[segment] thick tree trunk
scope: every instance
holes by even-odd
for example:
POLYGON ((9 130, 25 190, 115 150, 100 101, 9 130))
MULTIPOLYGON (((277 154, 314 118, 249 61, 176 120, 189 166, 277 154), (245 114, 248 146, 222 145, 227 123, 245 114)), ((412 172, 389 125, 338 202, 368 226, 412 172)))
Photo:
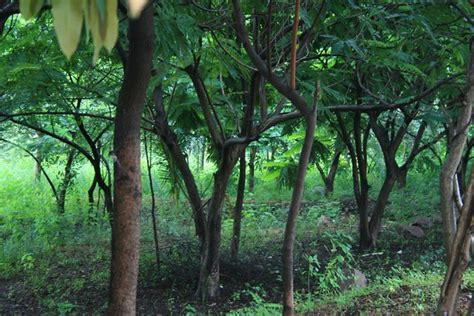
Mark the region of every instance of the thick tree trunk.
POLYGON ((248 189, 250 193, 253 193, 254 192, 255 180, 255 160, 257 153, 257 147, 252 146, 251 148, 250 146, 249 157, 249 174, 248 189))
POLYGON ((469 129, 474 101, 474 39, 471 39, 471 52, 467 75, 467 89, 464 102, 460 108, 456 124, 450 127, 450 131, 449 154, 443 166, 440 176, 440 206, 443 223, 443 231, 445 242, 447 260, 449 261, 452 256, 452 246, 456 229, 456 208, 454 198, 454 186, 455 176, 462 158, 463 151, 466 143, 468 129, 469 129))
POLYGON ((67 158, 67 160, 65 166, 63 180, 60 187, 57 203, 57 212, 60 214, 64 214, 65 210, 65 205, 66 195, 67 191, 70 186, 73 176, 72 169, 73 163, 76 155, 76 151, 73 147, 69 152, 67 158))
POLYGON ((294 283, 293 268, 294 270, 293 255, 294 243, 296 232, 296 222, 302 199, 304 190, 304 182, 313 143, 315 126, 316 124, 316 112, 314 111, 304 118, 306 124, 304 141, 299 160, 296 181, 292 195, 285 232, 282 252, 283 296, 283 315, 294 315, 294 283))
POLYGON ((449 259, 448 271, 447 272, 441 289, 437 313, 439 315, 456 315, 456 307, 463 275, 467 267, 470 260, 469 255, 469 250, 471 243, 471 234, 474 233, 473 221, 474 209, 474 168, 471 168, 470 183, 465 198, 464 206, 461 211, 461 215, 455 237, 451 246, 452 251, 452 255, 449 259))
POLYGON ((201 266, 197 291, 196 294, 204 302, 212 301, 216 300, 219 294, 219 267, 220 251, 221 231, 222 211, 229 178, 236 163, 239 156, 240 146, 235 146, 222 153, 222 155, 218 170, 214 175, 214 183, 212 196, 208 208, 208 218, 207 222, 204 246, 202 251, 201 266))
POLYGON ((231 257, 234 262, 238 261, 238 254, 240 241, 241 227, 241 221, 243 205, 245 189, 246 179, 246 166, 245 151, 243 151, 240 157, 239 176, 236 199, 233 216, 233 231, 231 243, 231 257))
POLYGON ((154 44, 155 39, 154 34, 153 18, 154 8, 151 2, 144 10, 138 20, 129 20, 129 54, 123 82, 119 97, 115 121, 114 140, 114 153, 115 157, 114 172, 114 204, 112 238, 112 254, 108 314, 113 315, 136 315, 136 300, 139 254, 141 194, 140 149, 140 124, 149 80, 151 75, 154 44))

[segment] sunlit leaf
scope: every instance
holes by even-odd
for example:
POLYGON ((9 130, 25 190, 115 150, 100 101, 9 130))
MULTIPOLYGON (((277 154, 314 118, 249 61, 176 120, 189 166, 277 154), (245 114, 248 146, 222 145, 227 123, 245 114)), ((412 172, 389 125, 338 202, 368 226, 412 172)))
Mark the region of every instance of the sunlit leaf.
POLYGON ((105 37, 103 41, 104 46, 110 53, 114 46, 118 37, 118 26, 119 26, 117 14, 117 0, 106 0, 107 11, 106 18, 106 28, 105 37))
POLYGON ((144 8, 148 1, 149 0, 130 0, 128 1, 129 5, 129 11, 128 13, 130 18, 134 19, 138 18, 140 14, 144 8))
POLYGON ((60 47, 63 52, 68 59, 70 58, 77 48, 80 38, 82 28, 83 14, 82 0, 71 0, 67 1, 59 0, 52 0, 52 12, 54 20, 54 25, 60 47))

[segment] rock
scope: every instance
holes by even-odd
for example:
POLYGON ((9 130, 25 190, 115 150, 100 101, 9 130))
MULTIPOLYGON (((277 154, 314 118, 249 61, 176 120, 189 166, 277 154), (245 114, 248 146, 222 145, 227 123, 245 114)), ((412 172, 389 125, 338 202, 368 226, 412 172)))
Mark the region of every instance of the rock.
POLYGON ((425 235, 425 233, 421 227, 410 225, 405 225, 407 226, 402 226, 403 231, 409 234, 410 236, 418 238, 423 238, 425 235))
POLYGON ((325 195, 325 188, 323 187, 318 186, 314 187, 311 191, 311 193, 321 197, 325 195))
POLYGON ((360 271, 356 269, 352 269, 354 270, 354 286, 359 288, 363 288, 367 286, 367 279, 365 275, 360 271))
POLYGON ((367 279, 365 275, 359 270, 354 268, 350 269, 348 269, 344 271, 346 276, 346 279, 338 282, 340 291, 344 291, 353 287, 359 288, 363 288, 367 286, 367 279))
POLYGON ((433 225, 433 221, 431 218, 427 217, 420 217, 416 219, 415 222, 412 223, 411 226, 415 226, 424 228, 428 228, 428 229, 432 227, 433 225))
POLYGON ((328 227, 332 223, 330 219, 326 216, 325 215, 321 215, 317 222, 317 229, 320 230, 328 227))
MULTIPOLYGON (((345 213, 358 213, 358 208, 356 200, 353 198, 345 198, 340 201, 341 205, 341 211, 345 213)), ((375 207, 376 201, 369 198, 367 207, 368 215, 372 214, 375 207)))

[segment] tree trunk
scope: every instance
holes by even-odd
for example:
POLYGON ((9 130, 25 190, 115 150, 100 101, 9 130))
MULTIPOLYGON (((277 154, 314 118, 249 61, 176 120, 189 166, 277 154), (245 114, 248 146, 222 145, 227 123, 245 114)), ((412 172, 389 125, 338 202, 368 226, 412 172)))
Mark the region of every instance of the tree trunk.
POLYGON ((240 157, 239 173, 239 177, 237 191, 237 195, 234 209, 233 218, 233 231, 231 245, 231 259, 236 262, 238 261, 238 253, 240 241, 241 225, 241 220, 243 205, 244 195, 245 191, 246 175, 246 168, 245 151, 243 151, 240 157))
MULTIPOLYGON (((205 216, 203 211, 203 207, 200 194, 194 177, 179 144, 176 134, 171 130, 163 104, 161 87, 156 87, 154 93, 154 97, 156 116, 154 119, 155 126, 155 130, 170 153, 173 160, 180 173, 186 188, 187 194, 192 208, 196 234, 199 238, 202 246, 205 236, 205 216)), ((203 146, 203 150, 205 150, 204 145, 203 146)))
MULTIPOLYGON (((40 148, 39 147, 36 151, 35 160, 35 179, 36 181, 40 181, 41 179, 42 168, 43 154, 40 148)), ((39 132, 37 132, 37 134, 40 140, 44 136, 43 133, 39 132)))
POLYGON ((378 235, 381 230, 382 226, 382 218, 391 192, 397 178, 397 175, 392 172, 387 170, 384 182, 380 191, 379 192, 369 225, 369 228, 371 236, 371 246, 375 246, 378 235))
POLYGON ((65 210, 65 206, 66 194, 69 187, 73 178, 72 167, 76 155, 76 151, 73 147, 69 152, 68 154, 66 163, 64 171, 64 175, 63 180, 61 184, 58 198, 57 203, 57 212, 60 214, 64 214, 65 210))
POLYGON ((471 39, 471 52, 467 75, 467 90, 464 101, 459 111, 457 122, 450 127, 450 131, 449 154, 443 166, 440 176, 440 206, 443 223, 443 231, 445 242, 447 261, 451 258, 452 246, 456 229, 456 212, 454 198, 454 186, 455 176, 461 160, 467 137, 467 134, 470 124, 474 99, 474 39, 471 39))
POLYGON ((296 222, 302 199, 304 190, 304 182, 313 143, 315 126, 316 124, 316 110, 313 111, 305 119, 306 124, 304 141, 299 160, 296 181, 292 195, 285 232, 282 252, 283 290, 283 315, 294 315, 294 299, 293 268, 293 253, 296 230, 296 222))
POLYGON ((222 155, 218 170, 214 175, 214 183, 212 196, 208 208, 208 218, 207 222, 204 246, 202 252, 200 275, 196 294, 204 302, 215 301, 219 294, 219 265, 220 251, 221 229, 222 212, 228 181, 239 156, 240 146, 235 146, 222 153, 222 155))
POLYGON ((140 124, 149 80, 151 75, 154 44, 155 39, 154 34, 153 18, 154 8, 151 2, 143 11, 138 19, 129 21, 129 54, 123 82, 119 97, 115 120, 114 141, 114 153, 115 157, 114 172, 114 204, 112 238, 112 251, 108 314, 113 315, 136 315, 136 300, 139 254, 140 229, 141 188, 140 149, 140 124))
POLYGON ((339 149, 335 154, 331 163, 331 166, 327 176, 324 178, 325 190, 325 196, 327 196, 331 195, 334 189, 334 183, 337 172, 337 168, 338 168, 341 152, 339 149))
POLYGON ((39 182, 41 180, 42 162, 42 155, 41 151, 38 150, 36 155, 35 166, 35 180, 39 182))
POLYGON ((151 200, 151 206, 150 210, 152 221, 152 225, 154 241, 155 249, 155 254, 157 269, 157 273, 159 273, 161 264, 160 263, 159 241, 158 234, 156 215, 156 205, 155 192, 153 183, 152 172, 152 154, 151 149, 148 148, 146 133, 145 135, 144 141, 145 147, 145 154, 147 169, 148 178, 150 190, 151 200))
POLYGON ((405 168, 400 169, 398 173, 397 180, 398 188, 401 189, 405 188, 407 184, 407 179, 409 167, 408 166, 405 168))
POLYGON ((249 176, 248 189, 250 193, 253 193, 254 192, 255 180, 255 160, 257 152, 257 147, 252 146, 251 148, 250 146, 249 169, 249 176))
POLYGON ((455 237, 451 246, 452 255, 449 259, 448 271, 447 272, 441 289, 437 313, 439 315, 456 315, 456 307, 463 275, 469 263, 469 250, 471 243, 471 235, 474 231, 473 221, 474 207, 473 197, 474 193, 474 168, 471 168, 470 182, 465 199, 464 205, 462 208, 458 228, 455 234, 455 237))
POLYGON ((89 205, 88 214, 88 219, 91 221, 95 220, 94 219, 93 215, 94 205, 94 192, 97 185, 97 180, 95 176, 92 183, 88 190, 88 201, 89 205))

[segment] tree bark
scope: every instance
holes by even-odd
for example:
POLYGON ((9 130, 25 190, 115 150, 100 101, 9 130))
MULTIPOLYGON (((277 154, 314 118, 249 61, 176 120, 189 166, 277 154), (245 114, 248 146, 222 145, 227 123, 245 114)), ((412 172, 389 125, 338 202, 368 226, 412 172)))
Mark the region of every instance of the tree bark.
POLYGON ((458 115, 456 124, 451 126, 450 131, 449 154, 443 166, 440 176, 440 202, 441 214, 443 222, 443 231, 445 242, 447 260, 449 261, 452 256, 452 246, 456 229, 456 223, 454 195, 454 183, 456 173, 462 158, 462 154, 464 149, 470 124, 474 99, 474 37, 471 40, 471 51, 470 60, 467 73, 467 89, 466 94, 458 115))
POLYGON ((151 206, 150 210, 152 221, 153 236, 154 240, 155 250, 155 254, 157 269, 157 273, 159 273, 161 265, 160 262, 160 258, 159 243, 157 223, 156 216, 156 204, 155 193, 152 175, 152 153, 151 148, 148 148, 146 133, 145 135, 144 141, 145 147, 145 154, 147 170, 151 199, 151 206))
POLYGON ((283 284, 283 315, 294 315, 294 286, 293 277, 294 270, 293 255, 294 243, 296 232, 296 222, 302 199, 304 190, 304 182, 313 143, 316 120, 316 110, 304 118, 306 124, 304 141, 299 160, 296 181, 293 191, 285 231, 282 253, 282 266, 283 276, 282 280, 283 284))
POLYGON ((241 221, 243 206, 246 179, 246 166, 245 151, 243 151, 240 157, 239 173, 239 177, 237 191, 237 195, 234 209, 233 218, 233 231, 231 243, 231 259, 236 262, 238 261, 238 254, 240 241, 241 227, 241 221))
POLYGON ((70 186, 73 176, 74 176, 72 172, 72 167, 76 154, 76 150, 73 148, 71 148, 68 154, 67 159, 65 166, 63 180, 61 184, 58 196, 57 205, 57 212, 60 214, 64 214, 65 210, 65 205, 66 195, 67 191, 70 186))
POLYGON ((90 221, 93 221, 94 219, 93 215, 94 205, 94 192, 97 185, 97 181, 95 176, 94 175, 93 181, 91 185, 88 190, 88 204, 89 202, 88 217, 90 221))
POLYGON ((447 271, 441 290, 438 304, 437 315, 456 315, 456 307, 463 275, 467 267, 470 260, 469 255, 469 250, 471 243, 471 235, 474 231, 473 221, 474 207, 473 197, 474 193, 474 168, 471 168, 470 182, 465 199, 464 205, 461 211, 461 215, 456 233, 451 246, 451 252, 452 256, 449 259, 448 271, 447 271))
POLYGON ((208 208, 208 218, 207 222, 204 246, 202 251, 201 266, 197 290, 196 294, 204 302, 215 301, 219 295, 219 279, 220 269, 219 265, 220 253, 221 229, 222 213, 223 206, 229 178, 240 154, 243 146, 233 146, 222 153, 221 160, 217 171, 214 175, 214 183, 212 196, 208 208))
POLYGON ((203 207, 200 194, 194 177, 184 154, 178 142, 176 134, 171 130, 164 107, 162 97, 162 92, 160 87, 156 87, 154 93, 154 98, 156 115, 154 119, 155 130, 170 153, 173 160, 180 173, 186 188, 187 194, 192 208, 196 234, 199 238, 202 246, 205 236, 205 216, 203 211, 203 207))
POLYGON ((253 193, 254 192, 255 182, 255 162, 257 151, 257 147, 252 146, 251 148, 250 146, 249 163, 249 174, 248 189, 250 193, 253 193))
POLYGON ((382 227, 382 218, 393 187, 398 176, 389 171, 387 171, 383 185, 379 192, 369 225, 369 228, 371 236, 371 246, 375 246, 375 244, 382 227))
POLYGON ((400 189, 402 189, 406 187, 407 183, 408 172, 409 168, 401 168, 399 171, 397 178, 397 182, 399 190, 400 189))
POLYGON ((136 300, 139 254, 140 224, 141 194, 140 149, 140 126, 146 92, 152 69, 152 60, 155 41, 153 19, 154 8, 151 1, 137 20, 129 20, 129 54, 123 82, 119 97, 115 120, 114 141, 114 153, 115 157, 114 172, 114 204, 112 238, 112 254, 108 314, 113 315, 136 315, 136 300))
POLYGON ((331 165, 328 174, 326 175, 323 169, 323 166, 320 165, 319 162, 316 162, 316 166, 323 180, 325 187, 325 196, 327 196, 331 195, 334 189, 334 183, 337 172, 337 170, 341 153, 341 150, 337 150, 331 162, 331 165))

